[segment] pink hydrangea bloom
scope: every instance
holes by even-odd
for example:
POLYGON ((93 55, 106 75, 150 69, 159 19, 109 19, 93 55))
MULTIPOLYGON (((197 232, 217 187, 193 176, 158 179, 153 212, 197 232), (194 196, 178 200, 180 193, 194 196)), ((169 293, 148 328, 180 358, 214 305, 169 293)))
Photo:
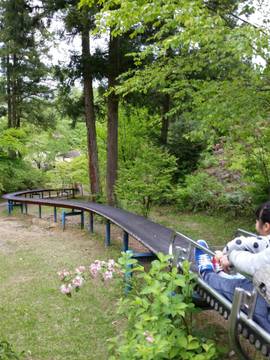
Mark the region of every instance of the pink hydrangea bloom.
POLYGON ((72 286, 75 288, 79 288, 83 285, 84 279, 80 276, 76 276, 72 281, 72 286))
POLYGON ((75 271, 77 274, 81 274, 85 272, 86 268, 86 267, 81 265, 80 267, 79 265, 79 267, 75 269, 75 271))
POLYGON ((152 343, 154 342, 154 337, 152 336, 151 335, 148 331, 146 331, 142 334, 144 335, 147 342, 152 343))
POLYGON ((89 266, 89 268, 90 274, 95 278, 98 274, 101 268, 101 266, 100 268, 97 264, 93 263, 89 266))
POLYGON ((61 284, 60 291, 61 293, 67 295, 71 293, 72 289, 72 285, 70 284, 63 284, 62 286, 61 284))
POLYGON ((64 269, 64 270, 58 272, 58 274, 60 278, 61 282, 62 281, 67 277, 70 276, 70 272, 64 269))
POLYGON ((149 335, 146 337, 146 341, 150 343, 153 343, 154 342, 154 338, 151 336, 149 335))
POLYGON ((113 274, 112 271, 108 271, 104 272, 103 276, 104 280, 109 280, 113 278, 113 274))

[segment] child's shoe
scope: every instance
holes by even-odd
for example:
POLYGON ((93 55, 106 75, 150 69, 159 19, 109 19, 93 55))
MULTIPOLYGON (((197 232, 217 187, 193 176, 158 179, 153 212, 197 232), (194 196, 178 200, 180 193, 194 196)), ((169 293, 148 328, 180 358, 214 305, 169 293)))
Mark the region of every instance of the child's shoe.
MULTIPOLYGON (((210 255, 206 253, 202 250, 198 248, 195 248, 195 254, 194 252, 195 262, 196 263, 198 270, 199 274, 201 274, 205 271, 214 271, 214 267, 212 263, 212 259, 210 255)), ((203 240, 198 240, 197 243, 202 246, 206 248, 209 248, 207 242, 203 240)))

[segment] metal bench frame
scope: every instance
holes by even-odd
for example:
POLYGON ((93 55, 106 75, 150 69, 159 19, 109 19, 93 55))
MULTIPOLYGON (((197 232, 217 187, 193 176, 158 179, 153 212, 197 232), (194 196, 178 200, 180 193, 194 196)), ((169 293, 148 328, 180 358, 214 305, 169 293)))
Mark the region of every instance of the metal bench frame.
MULTIPOLYGON (((270 334, 263 329, 252 319, 258 293, 255 288, 252 293, 240 288, 235 289, 234 297, 232 303, 223 296, 209 286, 202 278, 198 277, 197 280, 197 285, 195 289, 201 300, 207 305, 208 309, 211 308, 219 312, 228 322, 228 328, 230 344, 232 348, 241 360, 252 360, 242 347, 240 341, 240 335, 249 340, 249 342, 266 357, 270 359, 270 334), (241 310, 245 307, 246 313, 241 310)), ((201 249, 205 252, 212 256, 216 255, 210 250, 200 245, 192 239, 178 232, 175 232, 172 237, 169 252, 172 256, 172 266, 177 266, 181 271, 181 265, 184 260, 190 261, 195 248, 201 249), (181 236, 181 238, 185 238, 187 242, 187 247, 184 247, 175 245, 175 240, 177 236, 181 236)), ((257 236, 242 229, 237 229, 239 234, 251 236, 257 236)))

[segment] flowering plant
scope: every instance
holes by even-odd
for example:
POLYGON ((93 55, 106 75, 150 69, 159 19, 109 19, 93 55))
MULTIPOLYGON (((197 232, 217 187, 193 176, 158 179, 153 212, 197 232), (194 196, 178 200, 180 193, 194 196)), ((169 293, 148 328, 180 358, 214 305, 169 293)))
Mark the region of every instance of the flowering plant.
POLYGON ((192 325, 191 315, 196 310, 192 301, 196 275, 191 273, 188 262, 183 263, 183 273, 179 274, 176 268, 168 269, 169 257, 160 253, 157 260, 153 261, 149 270, 145 271, 127 252, 118 260, 130 273, 136 272, 137 276, 129 276, 129 289, 128 296, 121 298, 118 308, 119 312, 126 320, 126 327, 119 335, 109 340, 111 353, 109 360, 159 360, 175 359, 209 360, 217 359, 219 355, 214 343, 201 339, 195 335, 192 325))
POLYGON ((218 353, 214 343, 207 341, 195 336, 192 326, 191 315, 195 309, 192 300, 196 275, 189 272, 189 262, 183 263, 183 273, 179 274, 176 268, 168 270, 169 257, 158 253, 158 259, 152 262, 150 270, 146 272, 133 257, 131 253, 124 252, 116 264, 115 260, 104 261, 96 260, 88 267, 79 266, 73 273, 66 270, 59 272, 60 279, 63 283, 60 289, 61 293, 71 296, 73 290, 78 291, 87 278, 91 279, 98 278, 106 282, 120 275, 125 278, 125 292, 128 296, 123 297, 119 302, 118 311, 125 319, 125 329, 117 336, 109 340, 111 355, 108 360, 165 360, 169 359, 198 360, 213 360, 218 358, 218 353), (137 276, 132 276, 135 272, 137 276))
POLYGON ((100 277, 104 281, 111 280, 114 276, 122 274, 120 267, 113 259, 107 261, 96 260, 87 267, 82 265, 78 266, 74 271, 70 271, 65 269, 58 272, 58 275, 62 283, 60 287, 60 292, 70 297, 71 297, 73 291, 78 292, 88 278, 95 278, 100 277))

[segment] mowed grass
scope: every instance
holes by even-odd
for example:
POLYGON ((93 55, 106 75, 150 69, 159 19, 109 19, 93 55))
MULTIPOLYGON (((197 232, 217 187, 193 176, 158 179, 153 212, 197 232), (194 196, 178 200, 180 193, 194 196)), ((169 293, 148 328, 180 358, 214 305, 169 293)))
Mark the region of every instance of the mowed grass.
POLYGON ((169 227, 186 235, 194 239, 194 240, 201 239, 207 240, 212 247, 216 245, 221 246, 233 238, 237 229, 241 228, 251 232, 255 232, 255 215, 254 219, 247 217, 236 217, 231 213, 217 214, 195 213, 191 212, 187 213, 181 213, 172 208, 162 207, 164 208, 157 208, 152 211, 151 216, 152 220, 158 222, 163 225, 169 227))
MULTIPOLYGON (((116 284, 105 284, 100 281, 89 281, 80 292, 69 298, 59 292, 60 283, 56 272, 64 268, 73 269, 79 265, 88 265, 96 259, 118 258, 120 253, 120 243, 121 233, 114 228, 112 232, 113 246, 106 249, 104 245, 104 224, 95 223, 96 235, 91 235, 86 231, 81 231, 77 223, 80 219, 73 220, 69 218, 66 232, 62 231, 60 225, 55 226, 52 221, 52 212, 50 208, 42 208, 42 214, 46 218, 41 220, 37 219, 38 212, 36 207, 30 206, 29 210, 30 216, 21 215, 18 208, 11 217, 3 210, 0 214, 1 231, 0 236, 0 339, 7 339, 17 351, 25 351, 27 360, 75 360, 108 359, 107 340, 116 335, 120 331, 122 322, 116 312, 118 299, 122 296, 122 289, 116 284)), ((210 244, 221 245, 230 240, 237 228, 242 227, 248 230, 253 230, 253 221, 249 219, 234 219, 229 216, 211 216, 206 214, 178 213, 169 207, 155 208, 150 215, 153 220, 183 233, 195 239, 202 238, 209 240, 210 244)))
POLYGON ((70 299, 59 292, 60 283, 56 272, 64 268, 73 269, 79 265, 87 265, 96 259, 118 258, 119 249, 113 246, 109 249, 104 249, 102 237, 98 236, 92 236, 77 229, 68 230, 64 232, 58 228, 46 226, 46 222, 32 224, 31 217, 19 216, 7 218, 2 215, 1 220, 0 251, 0 339, 7 339, 17 351, 25 351, 28 359, 60 359, 108 359, 107 339, 117 334, 118 330, 116 321, 116 301, 123 294, 119 287, 107 285, 100 281, 93 281, 84 286, 83 290, 77 293, 70 299))

